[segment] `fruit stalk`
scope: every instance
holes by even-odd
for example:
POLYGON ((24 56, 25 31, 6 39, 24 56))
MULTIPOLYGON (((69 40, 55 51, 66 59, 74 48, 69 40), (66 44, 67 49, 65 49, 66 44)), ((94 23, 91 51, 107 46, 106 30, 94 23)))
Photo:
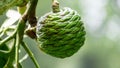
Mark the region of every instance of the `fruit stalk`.
POLYGON ((60 11, 59 6, 59 2, 56 0, 52 0, 52 7, 53 13, 61 12, 60 11))

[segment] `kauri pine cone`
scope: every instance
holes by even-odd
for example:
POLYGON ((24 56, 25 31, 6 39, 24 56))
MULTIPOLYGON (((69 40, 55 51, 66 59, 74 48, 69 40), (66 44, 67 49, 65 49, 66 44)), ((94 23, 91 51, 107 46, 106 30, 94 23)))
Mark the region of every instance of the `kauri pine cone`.
POLYGON ((46 14, 40 18, 37 24, 37 35, 38 39, 37 39, 40 45, 40 49, 46 53, 53 56, 60 58, 63 58, 68 57, 72 55, 77 52, 84 43, 85 39, 85 35, 86 33, 84 29, 83 22, 82 23, 81 18, 79 14, 75 11, 71 9, 66 7, 59 11, 61 12, 55 12, 57 13, 51 12, 46 14))

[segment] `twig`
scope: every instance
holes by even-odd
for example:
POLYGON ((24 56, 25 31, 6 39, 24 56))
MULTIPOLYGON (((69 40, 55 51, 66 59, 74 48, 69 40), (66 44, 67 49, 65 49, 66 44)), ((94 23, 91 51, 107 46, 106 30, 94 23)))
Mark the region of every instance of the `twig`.
POLYGON ((15 46, 16 50, 14 51, 16 51, 15 55, 15 59, 16 63, 15 61, 16 65, 16 68, 18 68, 19 62, 19 51, 18 53, 19 49, 19 46, 23 39, 24 32, 27 19, 29 18, 29 15, 32 15, 32 11, 35 11, 36 4, 37 6, 37 1, 39 0, 30 0, 30 4, 27 10, 26 11, 23 15, 22 19, 20 19, 18 25, 17 32, 16 37, 17 35, 16 48, 15 46), (34 8, 33 6, 34 6, 35 6, 34 8))
POLYGON ((30 0, 30 6, 31 4, 30 8, 31 8, 29 12, 27 13, 29 14, 28 17, 29 25, 30 23, 31 27, 35 27, 37 23, 36 12, 36 8, 38 0, 30 0))
POLYGON ((11 50, 10 51, 7 55, 9 56, 8 60, 5 66, 3 67, 5 68, 9 68, 7 67, 11 68, 15 68, 13 67, 13 63, 15 59, 15 47, 16 41, 16 37, 13 39, 14 43, 11 50))
POLYGON ((40 68, 40 67, 35 58, 33 54, 27 45, 23 42, 21 43, 23 47, 26 51, 34 63, 36 67, 36 68, 40 68))
POLYGON ((19 64, 19 49, 20 45, 19 47, 20 43, 20 39, 19 34, 16 35, 16 39, 15 52, 15 68, 18 68, 19 64))
POLYGON ((16 33, 16 30, 15 30, 12 35, 11 35, 7 37, 1 41, 0 42, 0 46, 3 46, 4 43, 15 37, 16 33))

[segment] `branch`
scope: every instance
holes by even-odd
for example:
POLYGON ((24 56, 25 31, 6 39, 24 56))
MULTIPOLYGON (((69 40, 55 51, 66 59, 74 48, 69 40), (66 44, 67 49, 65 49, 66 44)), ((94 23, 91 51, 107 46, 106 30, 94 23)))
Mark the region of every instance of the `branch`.
MULTIPOLYGON (((29 20, 29 16, 32 16, 33 13, 35 13, 35 10, 37 3, 38 0, 31 0, 30 3, 29 7, 28 8, 25 13, 25 15, 24 13, 22 19, 19 20, 17 31, 16 38, 17 36, 16 45, 15 49, 16 47, 15 52, 16 50, 15 55, 15 62, 16 68, 18 68, 19 64, 19 51, 20 43, 21 43, 23 39, 24 33, 25 28, 27 19, 29 20)), ((34 16, 35 16, 35 15, 34 14, 34 16)))
MULTIPOLYGON (((20 44, 22 42, 24 34, 26 23, 27 19, 32 27, 35 26, 36 26, 37 20, 35 16, 35 11, 38 0, 30 0, 30 4, 27 9, 25 13, 23 14, 21 20, 20 18, 17 26, 17 28, 13 33, 13 34, 7 37, 1 41, 0 42, 0 46, 3 46, 3 44, 12 39, 16 37, 16 42, 15 47, 16 45, 15 50, 15 63, 16 67, 14 68, 18 68, 19 66, 19 51, 18 53, 20 44)), ((35 60, 33 55, 31 58, 35 64, 37 68, 39 68, 39 66, 35 60)), ((29 54, 32 55, 32 54, 33 53, 29 54)))
POLYGON ((36 12, 36 8, 38 0, 30 0, 30 3, 31 7, 30 5, 31 8, 29 12, 28 13, 28 19, 30 26, 31 27, 26 30, 26 34, 33 39, 36 39, 36 31, 33 30, 33 28, 35 28, 37 23, 36 12))
POLYGON ((31 27, 35 27, 37 23, 36 12, 36 8, 38 0, 30 0, 30 6, 31 4, 30 8, 31 8, 29 12, 27 13, 29 14, 28 17, 29 25, 30 23, 31 27))

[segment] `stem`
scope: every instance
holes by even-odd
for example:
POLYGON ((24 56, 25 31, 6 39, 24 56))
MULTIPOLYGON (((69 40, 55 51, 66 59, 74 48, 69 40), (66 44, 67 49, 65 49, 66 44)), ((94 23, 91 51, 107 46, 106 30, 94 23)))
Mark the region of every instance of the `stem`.
MULTIPOLYGON (((32 13, 34 17, 35 17, 35 10, 38 0, 32 0, 30 1, 30 4, 27 10, 26 11, 23 15, 22 19, 19 21, 19 23, 23 22, 23 21, 26 22, 27 21, 27 18, 30 18, 30 20, 33 20, 31 18, 33 18, 32 16, 32 13), (28 16, 29 16, 29 17, 28 16)), ((15 32, 11 35, 7 37, 4 40, 0 41, 0 46, 3 46, 4 43, 5 43, 11 39, 15 37, 16 33, 18 31, 18 29, 15 30, 15 32)), ((18 24, 18 28, 19 28, 19 26, 20 24, 18 24)), ((21 31, 22 29, 20 28, 21 31)), ((36 18, 34 18, 36 20, 36 18)), ((34 23, 36 25, 36 23, 34 23)), ((24 31, 22 33, 24 32, 24 31)), ((24 30, 24 29, 23 29, 24 30)), ((21 35, 22 36, 22 35, 21 35)))
POLYGON ((17 30, 15 30, 13 34, 7 37, 1 41, 0 42, 0 46, 3 46, 4 43, 15 37, 17 30))
POLYGON ((29 55, 36 67, 36 68, 40 68, 40 67, 35 58, 32 52, 27 45, 23 42, 21 43, 23 47, 29 55))
POLYGON ((33 39, 37 38, 36 37, 36 31, 32 30, 31 29, 31 28, 35 28, 37 24, 36 12, 36 8, 38 0, 31 0, 30 2, 30 6, 31 8, 28 13, 28 19, 30 26, 26 31, 26 34, 33 39))
POLYGON ((36 8, 38 0, 30 0, 30 8, 31 8, 28 13, 28 18, 29 24, 32 26, 30 27, 35 27, 37 23, 36 12, 36 8))
MULTIPOLYGON (((14 43, 9 50, 0 50, 0 55, 10 55, 10 53, 13 49, 15 45, 16 41, 14 37, 13 39, 14 43)), ((6 44, 3 45, 8 46, 6 44)))
POLYGON ((11 51, 8 51, 0 50, 0 55, 6 55, 11 51))
POLYGON ((4 32, 3 31, 0 35, 0 38, 6 33, 4 32))
POLYGON ((5 68, 9 68, 7 67, 11 68, 15 68, 13 67, 13 63, 15 59, 15 47, 16 41, 16 37, 13 39, 14 43, 11 50, 10 51, 7 55, 9 56, 9 58, 5 66, 3 67, 5 68))
POLYGON ((15 68, 18 68, 19 64, 19 49, 20 45, 19 47, 20 43, 20 39, 19 34, 16 35, 16 39, 15 52, 15 68))
POLYGON ((53 13, 61 12, 60 11, 59 6, 59 2, 56 0, 52 0, 52 7, 53 13))
MULTIPOLYGON (((16 37, 15 51, 15 63, 16 67, 14 68, 18 68, 19 62, 19 51, 20 43, 22 42, 25 28, 26 24, 26 22, 28 19, 31 25, 32 26, 36 26, 37 21, 35 15, 35 11, 38 0, 30 0, 30 4, 26 11, 23 15, 21 19, 20 18, 17 26, 17 29, 15 30, 13 34, 5 38, 4 40, 0 41, 0 46, 3 46, 3 44, 10 40, 11 40, 11 39, 16 37)), ((35 64, 37 68, 40 68, 33 55, 30 51, 31 50, 28 50, 28 54, 30 54, 31 58, 35 64)))
POLYGON ((23 14, 23 17, 20 19, 17 27, 17 34, 16 34, 16 38, 18 39, 16 40, 16 47, 15 47, 16 49, 15 49, 15 65, 16 65, 16 68, 18 68, 19 65, 19 48, 20 46, 19 46, 23 39, 24 31, 25 29, 26 22, 29 15, 31 15, 33 10, 33 6, 37 4, 35 2, 37 2, 38 0, 31 0, 30 4, 27 10, 26 10, 26 12, 23 14), (35 3, 35 4, 34 4, 35 3))
POLYGON ((19 20, 17 28, 16 39, 15 52, 15 65, 16 67, 14 68, 18 68, 19 66, 19 50, 20 44, 23 39, 24 33, 25 28, 27 19, 26 16, 24 17, 23 18, 19 20))
POLYGON ((0 38, 4 35, 5 35, 7 31, 11 30, 15 30, 15 27, 11 26, 12 27, 8 27, 3 30, 0 31, 0 38))
POLYGON ((3 31, 3 28, 0 28, 0 35, 3 31))

